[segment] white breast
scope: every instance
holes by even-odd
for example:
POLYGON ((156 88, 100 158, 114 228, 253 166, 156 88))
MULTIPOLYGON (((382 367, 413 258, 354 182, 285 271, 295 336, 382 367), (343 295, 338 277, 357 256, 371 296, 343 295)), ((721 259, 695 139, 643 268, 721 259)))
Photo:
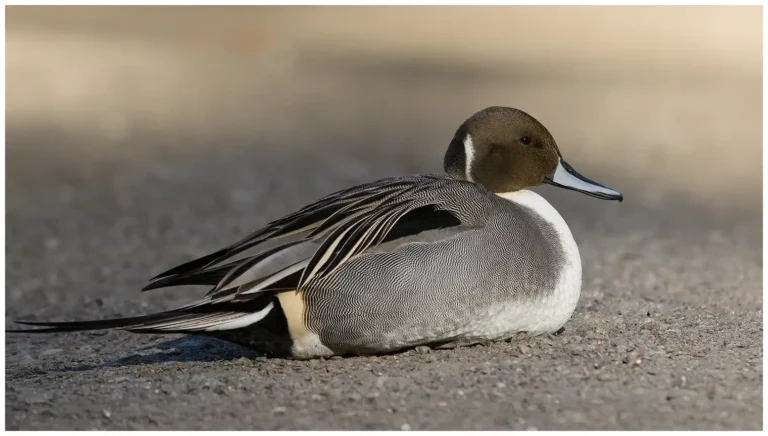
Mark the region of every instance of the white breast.
POLYGON ((482 325, 476 325, 473 333, 484 339, 496 339, 509 336, 518 332, 527 332, 533 335, 554 332, 561 328, 570 318, 578 302, 582 279, 582 270, 579 250, 566 223, 554 207, 542 197, 534 192, 525 190, 498 194, 499 196, 529 209, 552 225, 559 236, 559 243, 564 254, 565 263, 553 292, 540 299, 525 302, 517 301, 510 301, 493 309, 482 325))

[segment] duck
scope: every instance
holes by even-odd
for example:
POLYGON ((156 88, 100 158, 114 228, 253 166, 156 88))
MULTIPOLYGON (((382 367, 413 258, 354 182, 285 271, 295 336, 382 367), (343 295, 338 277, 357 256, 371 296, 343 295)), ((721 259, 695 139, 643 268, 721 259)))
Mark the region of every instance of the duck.
POLYGON ((444 174, 418 174, 386 178, 335 192, 270 223, 228 246, 152 277, 143 291, 186 285, 210 287, 203 297, 172 310, 125 318, 69 322, 15 321, 25 327, 14 333, 49 333, 104 329, 117 329, 137 333, 191 334, 213 337, 247 347, 273 358, 309 359, 333 356, 384 354, 418 347, 451 348, 558 332, 574 314, 583 284, 580 251, 565 220, 546 199, 528 188, 546 184, 582 193, 598 199, 623 201, 622 194, 580 174, 564 160, 552 134, 530 114, 512 107, 492 106, 473 114, 458 127, 443 157, 444 174))

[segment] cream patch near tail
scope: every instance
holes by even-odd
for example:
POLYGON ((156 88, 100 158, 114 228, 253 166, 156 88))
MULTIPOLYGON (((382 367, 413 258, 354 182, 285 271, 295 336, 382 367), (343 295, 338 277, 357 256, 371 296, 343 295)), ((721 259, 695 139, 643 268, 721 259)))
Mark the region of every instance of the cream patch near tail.
POLYGON ((278 293, 277 296, 284 313, 288 327, 289 333, 293 341, 292 350, 292 357, 300 359, 328 356, 334 355, 334 352, 323 345, 317 333, 310 331, 307 326, 305 320, 306 308, 304 298, 300 292, 295 290, 278 293))

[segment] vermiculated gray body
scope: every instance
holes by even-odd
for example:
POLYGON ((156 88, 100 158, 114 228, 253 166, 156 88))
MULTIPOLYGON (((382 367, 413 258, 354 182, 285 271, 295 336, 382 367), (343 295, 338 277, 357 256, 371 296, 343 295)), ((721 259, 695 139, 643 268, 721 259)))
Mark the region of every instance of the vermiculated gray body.
POLYGON ((542 292, 554 289, 562 263, 557 235, 551 226, 523 207, 505 200, 475 185, 452 181, 447 183, 450 194, 444 198, 462 198, 463 204, 447 205, 460 208, 464 225, 454 228, 424 232, 442 233, 439 238, 431 238, 424 234, 414 235, 413 240, 437 239, 432 242, 416 242, 396 241, 400 246, 391 251, 380 252, 386 247, 376 247, 346 263, 333 274, 325 278, 306 293, 308 328, 318 334, 322 343, 336 352, 367 352, 439 342, 449 342, 471 334, 470 326, 482 320, 492 307, 511 300, 531 300, 543 297, 542 292))

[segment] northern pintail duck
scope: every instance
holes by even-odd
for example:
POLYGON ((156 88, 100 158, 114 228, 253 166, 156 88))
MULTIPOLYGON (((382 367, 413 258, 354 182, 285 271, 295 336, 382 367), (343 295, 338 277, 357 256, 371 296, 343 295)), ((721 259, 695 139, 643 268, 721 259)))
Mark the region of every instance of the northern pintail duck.
POLYGON ((212 336, 277 356, 308 358, 334 355, 385 353, 416 346, 449 347, 506 339, 520 333, 534 335, 557 332, 569 320, 576 306, 581 290, 582 270, 579 250, 564 219, 543 197, 525 188, 547 183, 606 200, 623 200, 622 194, 580 175, 564 161, 553 137, 543 125, 522 110, 492 106, 473 115, 458 128, 443 159, 446 175, 414 175, 389 178, 339 191, 271 223, 226 248, 174 268, 153 278, 144 290, 183 285, 205 285, 213 288, 201 299, 174 310, 142 316, 96 321, 49 323, 25 321, 19 323, 48 328, 20 332, 64 332, 97 329, 121 329, 141 333, 185 333, 212 336))

